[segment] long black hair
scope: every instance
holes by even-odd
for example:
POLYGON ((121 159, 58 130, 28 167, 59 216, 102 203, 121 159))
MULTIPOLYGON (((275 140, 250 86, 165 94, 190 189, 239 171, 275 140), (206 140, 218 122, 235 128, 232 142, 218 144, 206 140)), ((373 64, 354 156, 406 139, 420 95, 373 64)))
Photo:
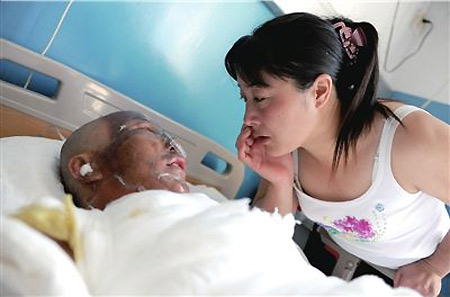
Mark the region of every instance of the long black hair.
POLYGON ((228 73, 236 80, 238 75, 247 83, 251 85, 266 85, 262 77, 262 71, 283 78, 293 79, 300 90, 308 89, 320 74, 328 74, 332 79, 337 91, 337 95, 340 105, 339 131, 336 140, 333 162, 333 168, 336 169, 342 156, 347 160, 350 148, 354 148, 361 134, 372 126, 377 111, 386 118, 391 117, 398 119, 390 109, 378 101, 376 97, 379 73, 377 49, 378 45, 378 34, 375 28, 369 23, 365 22, 357 23, 345 18, 339 17, 324 19, 308 13, 292 13, 272 19, 254 30, 253 34, 241 37, 228 52, 225 58, 225 66, 228 73), (339 22, 344 22, 346 26, 354 30, 359 27, 365 38, 365 45, 356 49, 355 57, 351 58, 346 52, 343 46, 343 42, 333 25, 339 22))

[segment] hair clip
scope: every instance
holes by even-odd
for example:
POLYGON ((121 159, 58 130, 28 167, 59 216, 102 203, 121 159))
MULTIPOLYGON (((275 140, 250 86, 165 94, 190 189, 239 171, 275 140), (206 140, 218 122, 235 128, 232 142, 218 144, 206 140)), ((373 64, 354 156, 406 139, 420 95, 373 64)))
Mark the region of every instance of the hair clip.
POLYGON ((358 27, 352 31, 351 27, 347 27, 343 21, 340 21, 332 25, 337 30, 340 26, 339 33, 340 39, 343 46, 350 60, 354 60, 358 53, 358 47, 362 47, 367 44, 367 40, 364 32, 361 27, 358 27))

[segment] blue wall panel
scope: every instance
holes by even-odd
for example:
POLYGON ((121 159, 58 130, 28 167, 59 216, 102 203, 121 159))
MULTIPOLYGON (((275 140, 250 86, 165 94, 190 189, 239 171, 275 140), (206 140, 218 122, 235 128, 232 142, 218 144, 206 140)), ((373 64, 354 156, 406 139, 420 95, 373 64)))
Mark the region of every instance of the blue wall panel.
POLYGON ((428 102, 428 99, 405 93, 397 91, 393 91, 390 96, 390 98, 404 102, 407 104, 413 105, 424 109, 434 116, 450 125, 450 108, 449 104, 447 104, 435 101, 428 102))
MULTIPOLYGON (((49 41, 57 25, 59 19, 67 4, 63 2, 24 2, 0 2, 0 36, 32 50, 36 52, 41 53, 45 48, 45 46, 49 41)), ((27 69, 5 61, 0 61, 0 78, 9 82, 24 86, 30 71, 27 69)))
POLYGON ((52 2, 2 1, 0 4, 0 36, 32 50, 41 53, 50 39, 67 4, 66 2, 52 2))
POLYGON ((393 99, 401 101, 407 104, 415 106, 420 107, 427 101, 427 99, 420 97, 412 95, 397 91, 393 91, 389 97, 393 99))
POLYGON ((450 124, 450 105, 439 102, 431 102, 425 109, 433 115, 448 124, 450 124))
MULTIPOLYGON (((196 2, 190 3, 174 2, 73 2, 53 43, 46 55, 55 60, 69 66, 198 132, 236 153, 234 143, 241 126, 244 109, 236 84, 225 72, 224 58, 227 51, 240 36, 250 33, 256 26, 273 17, 273 13, 261 2, 196 2)), ((0 2, 2 24, 0 32, 3 37, 40 53, 45 48, 68 2, 0 2)), ((259 178, 247 168, 244 185, 237 196, 252 196, 259 178)))

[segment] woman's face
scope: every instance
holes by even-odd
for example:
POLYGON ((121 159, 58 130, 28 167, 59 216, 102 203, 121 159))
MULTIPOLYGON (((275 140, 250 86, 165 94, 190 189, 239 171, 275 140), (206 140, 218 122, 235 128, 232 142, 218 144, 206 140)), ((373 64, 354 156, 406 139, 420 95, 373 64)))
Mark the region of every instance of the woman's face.
POLYGON ((289 153, 302 146, 308 141, 316 121, 316 112, 314 96, 312 89, 301 90, 296 87, 295 82, 291 79, 283 79, 263 73, 263 78, 267 85, 262 86, 258 85, 247 85, 239 75, 237 80, 239 85, 242 97, 246 104, 244 119, 244 125, 252 127, 252 139, 264 138, 267 143, 266 148, 266 152, 274 157, 279 156, 289 153))

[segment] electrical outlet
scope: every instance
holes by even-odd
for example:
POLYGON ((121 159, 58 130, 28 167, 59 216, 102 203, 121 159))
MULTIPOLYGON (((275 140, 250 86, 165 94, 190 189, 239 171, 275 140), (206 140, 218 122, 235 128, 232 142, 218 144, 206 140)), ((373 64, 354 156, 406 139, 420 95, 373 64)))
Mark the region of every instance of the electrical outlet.
POLYGON ((418 10, 413 19, 412 28, 413 33, 418 36, 422 35, 426 30, 426 25, 423 21, 426 17, 426 15, 424 11, 420 10, 418 10))

